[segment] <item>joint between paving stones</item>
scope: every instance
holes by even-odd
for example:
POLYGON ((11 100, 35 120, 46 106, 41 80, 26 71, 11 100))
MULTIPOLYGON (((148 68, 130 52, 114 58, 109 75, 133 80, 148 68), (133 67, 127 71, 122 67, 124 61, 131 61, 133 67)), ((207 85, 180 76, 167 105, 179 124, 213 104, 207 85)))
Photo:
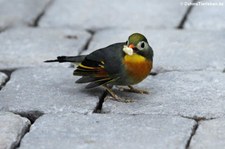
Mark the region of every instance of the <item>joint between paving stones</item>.
POLYGON ((191 134, 187 141, 186 146, 185 144, 185 149, 189 149, 191 141, 193 137, 196 133, 197 130, 199 126, 199 122, 197 121, 196 120, 196 124, 193 126, 191 134))
POLYGON ((0 34, 4 32, 11 27, 9 26, 7 26, 3 28, 0 28, 0 34))
POLYGON ((20 144, 25 135, 30 132, 30 129, 31 127, 37 119, 44 115, 44 113, 40 111, 36 111, 20 112, 13 112, 12 110, 13 113, 21 116, 22 117, 29 119, 29 120, 31 123, 24 131, 24 133, 21 137, 18 144, 17 145, 16 143, 14 148, 16 149, 20 147, 20 144))
POLYGON ((208 118, 201 116, 196 116, 190 117, 192 116, 186 116, 180 115, 181 117, 193 120, 197 121, 195 122, 204 121, 216 119, 216 117, 212 117, 208 118))
POLYGON ((99 100, 94 110, 93 109, 93 113, 102 113, 102 109, 104 101, 108 93, 106 90, 101 94, 101 97, 100 95, 99 100))
POLYGON ((194 135, 195 135, 200 124, 200 121, 204 121, 216 119, 217 118, 210 118, 195 116, 191 117, 187 116, 181 116, 181 117, 193 120, 197 123, 194 125, 193 126, 192 131, 189 138, 188 138, 187 142, 185 146, 185 149, 189 149, 190 147, 191 141, 194 135))
POLYGON ((159 74, 156 72, 150 72, 149 75, 151 76, 155 76, 159 74))
POLYGON ((16 143, 12 145, 13 149, 16 149, 20 147, 20 144, 25 135, 29 132, 31 127, 36 120, 41 116, 43 115, 43 113, 39 111, 21 112, 23 113, 19 112, 15 112, 11 111, 13 113, 22 117, 26 118, 31 122, 29 126, 28 127, 24 127, 22 131, 23 132, 24 132, 16 143))
POLYGON ((39 25, 39 23, 41 19, 45 14, 45 13, 50 6, 52 5, 53 1, 54 0, 50 0, 49 3, 47 3, 45 7, 44 7, 42 11, 36 18, 37 19, 33 19, 35 20, 31 23, 33 24, 31 24, 28 26, 34 27, 38 27, 39 25))
POLYGON ((88 49, 90 44, 93 38, 96 33, 96 31, 88 29, 86 31, 91 35, 84 46, 83 47, 78 53, 79 56, 83 51, 89 50, 88 49))
MULTIPOLYGON (((192 10, 194 6, 195 5, 192 5, 188 7, 187 10, 184 15, 179 24, 176 28, 179 29, 183 29, 184 28, 184 24, 186 23, 188 17, 192 10)), ((196 3, 200 0, 192 0, 192 3, 196 3)))
POLYGON ((18 149, 20 146, 20 144, 23 138, 27 133, 28 132, 29 132, 31 125, 27 126, 29 127, 25 127, 23 131, 24 133, 19 140, 18 143, 11 145, 14 147, 11 149, 18 149))
POLYGON ((44 115, 44 112, 36 110, 37 111, 33 111, 21 112, 12 112, 19 115, 22 117, 24 117, 30 120, 31 124, 31 125, 40 117, 44 115))
POLYGON ((10 79, 11 78, 11 74, 17 69, 3 69, 5 70, 0 70, 0 72, 2 72, 7 75, 7 78, 5 82, 0 86, 0 91, 5 85, 6 87, 6 85, 10 79))

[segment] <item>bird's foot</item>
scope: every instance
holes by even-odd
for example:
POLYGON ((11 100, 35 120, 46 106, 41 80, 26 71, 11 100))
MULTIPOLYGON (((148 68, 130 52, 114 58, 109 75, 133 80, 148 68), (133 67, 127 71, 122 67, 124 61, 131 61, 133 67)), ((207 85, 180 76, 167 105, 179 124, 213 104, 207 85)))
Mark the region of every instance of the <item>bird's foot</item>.
POLYGON ((149 94, 149 92, 145 90, 137 89, 133 87, 130 85, 128 85, 129 89, 123 87, 119 87, 119 89, 126 92, 130 92, 142 94, 149 94))
POLYGON ((108 92, 113 98, 113 100, 120 102, 129 103, 133 102, 133 100, 131 99, 127 99, 120 97, 113 92, 112 89, 108 88, 110 87, 104 86, 105 88, 108 92))

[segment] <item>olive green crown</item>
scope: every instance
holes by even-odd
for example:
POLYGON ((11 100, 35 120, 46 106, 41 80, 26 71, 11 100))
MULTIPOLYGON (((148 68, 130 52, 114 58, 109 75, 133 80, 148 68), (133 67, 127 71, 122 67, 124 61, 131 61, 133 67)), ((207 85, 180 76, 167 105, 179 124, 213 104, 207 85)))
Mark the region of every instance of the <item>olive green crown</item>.
POLYGON ((141 41, 143 41, 148 42, 145 36, 139 33, 132 33, 134 34, 130 35, 128 39, 129 43, 129 44, 133 44, 136 45, 141 41))

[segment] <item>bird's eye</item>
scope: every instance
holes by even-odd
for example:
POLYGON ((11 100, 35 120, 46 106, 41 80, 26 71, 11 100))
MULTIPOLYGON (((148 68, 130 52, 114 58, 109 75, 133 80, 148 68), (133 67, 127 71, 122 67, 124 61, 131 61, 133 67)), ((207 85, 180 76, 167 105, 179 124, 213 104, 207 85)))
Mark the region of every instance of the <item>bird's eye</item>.
POLYGON ((141 48, 144 48, 145 46, 144 42, 141 43, 141 48))
POLYGON ((140 50, 144 50, 148 48, 148 43, 144 42, 146 41, 142 41, 138 43, 137 48, 140 50))

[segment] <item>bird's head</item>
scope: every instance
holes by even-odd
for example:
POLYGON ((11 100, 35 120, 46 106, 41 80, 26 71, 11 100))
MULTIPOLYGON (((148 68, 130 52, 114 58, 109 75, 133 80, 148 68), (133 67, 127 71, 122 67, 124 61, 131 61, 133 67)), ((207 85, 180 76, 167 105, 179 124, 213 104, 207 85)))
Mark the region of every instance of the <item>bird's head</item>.
POLYGON ((131 35, 130 35, 125 45, 124 46, 123 50, 126 54, 130 55, 137 54, 142 56, 148 59, 152 60, 153 58, 153 51, 149 44, 148 43, 148 42, 145 36, 139 33, 135 33, 131 35))

